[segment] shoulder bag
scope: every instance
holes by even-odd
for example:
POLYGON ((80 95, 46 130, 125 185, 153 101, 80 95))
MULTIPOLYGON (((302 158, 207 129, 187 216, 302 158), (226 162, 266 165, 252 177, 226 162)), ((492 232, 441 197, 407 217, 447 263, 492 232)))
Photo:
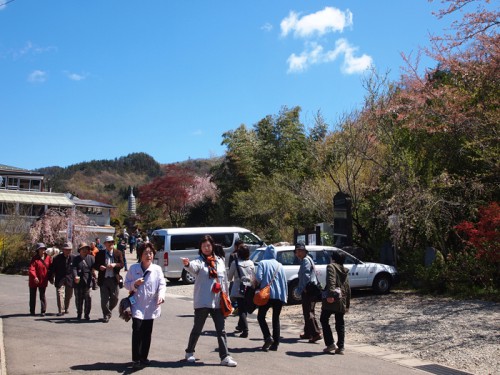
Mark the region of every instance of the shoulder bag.
POLYGON ((315 269, 314 261, 308 255, 307 257, 310 262, 311 262, 312 268, 312 273, 313 271, 316 279, 316 282, 311 281, 306 285, 305 289, 307 294, 313 302, 318 302, 322 300, 322 289, 321 285, 318 280, 315 269))
POLYGON ((236 257, 235 261, 239 279, 240 279, 240 286, 239 291, 242 295, 245 300, 246 309, 248 313, 253 313, 257 307, 254 302, 255 289, 253 286, 249 285, 245 285, 242 281, 241 275, 241 271, 239 265, 238 260, 236 257))

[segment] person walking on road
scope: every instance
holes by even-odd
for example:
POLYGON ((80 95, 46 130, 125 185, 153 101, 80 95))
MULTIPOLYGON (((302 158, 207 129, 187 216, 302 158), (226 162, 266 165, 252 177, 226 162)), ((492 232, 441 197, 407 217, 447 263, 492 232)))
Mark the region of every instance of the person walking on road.
POLYGON ((49 268, 53 259, 45 253, 47 248, 44 243, 38 243, 36 246, 36 252, 30 261, 29 270, 29 283, 30 295, 29 306, 31 315, 35 315, 36 303, 36 293, 38 288, 41 307, 41 317, 45 316, 47 305, 45 293, 49 278, 48 279, 49 268))
POLYGON ((90 248, 84 241, 78 247, 79 255, 75 257, 72 266, 72 271, 74 283, 76 308, 77 310, 77 320, 81 320, 83 312, 85 320, 90 320, 91 300, 90 290, 94 271, 93 268, 95 261, 95 257, 89 254, 90 248))
POLYGON ((322 339, 321 330, 316 319, 315 312, 316 303, 307 292, 307 286, 310 282, 318 284, 319 282, 315 272, 314 261, 309 255, 305 245, 302 241, 295 245, 295 254, 300 261, 300 266, 298 274, 299 283, 296 291, 301 297, 302 309, 304 321, 304 328, 303 332, 300 336, 301 339, 308 339, 311 344, 322 339))
POLYGON ((267 304, 258 308, 258 315, 257 319, 263 335, 264 340, 263 351, 273 350, 277 351, 280 341, 280 316, 283 305, 287 302, 288 290, 286 276, 283 268, 280 263, 276 260, 276 250, 273 245, 269 245, 264 252, 263 258, 258 264, 256 272, 256 283, 262 288, 270 284, 270 299, 267 304), (266 314, 272 307, 272 337, 266 320, 266 314))
POLYGON ((326 286, 327 298, 323 299, 320 320, 322 327, 325 344, 326 346, 323 351, 326 353, 344 354, 345 334, 345 327, 344 316, 348 311, 350 307, 350 301, 351 293, 348 276, 349 270, 344 267, 345 254, 334 250, 332 254, 332 263, 327 266, 326 277, 326 286), (337 333, 337 347, 335 344, 329 320, 333 313, 335 317, 335 329, 337 333))
POLYGON ((217 257, 214 252, 215 243, 213 239, 209 234, 202 237, 199 246, 199 257, 191 261, 187 258, 181 258, 184 265, 185 270, 196 276, 194 287, 193 303, 194 307, 194 325, 189 337, 188 345, 185 351, 185 359, 189 362, 196 362, 194 354, 196 345, 202 331, 208 315, 210 315, 215 325, 219 350, 220 364, 223 366, 235 367, 237 363, 230 355, 228 351, 226 331, 225 330, 225 319, 222 313, 220 305, 220 298, 221 291, 228 292, 228 284, 224 259, 217 257))
POLYGON ((103 323, 108 323, 112 315, 112 311, 118 303, 119 292, 120 272, 124 265, 123 259, 121 251, 114 249, 114 240, 112 236, 107 236, 104 243, 106 248, 106 251, 101 251, 97 254, 94 266, 94 269, 98 270, 98 282, 101 299, 101 307, 103 314, 103 323))
POLYGON ((137 251, 141 262, 132 264, 127 273, 125 279, 124 286, 130 292, 133 303, 131 304, 132 322, 132 357, 134 369, 139 369, 150 364, 148 357, 150 348, 153 325, 154 319, 160 317, 161 313, 161 304, 165 302, 166 284, 162 269, 161 267, 153 263, 154 256, 156 251, 152 243, 143 243, 137 251))
POLYGON ((248 246, 243 245, 238 248, 238 258, 232 262, 228 272, 228 278, 231 282, 234 278, 234 282, 231 289, 231 298, 235 298, 238 308, 238 314, 239 318, 236 330, 241 332, 240 337, 247 338, 249 331, 247 319, 248 311, 246 302, 244 292, 246 286, 253 286, 255 279, 255 267, 253 261, 249 260, 249 256, 250 252, 248 246))
POLYGON ((72 264, 75 255, 72 252, 72 242, 67 242, 63 244, 61 253, 54 257, 53 261, 49 269, 49 280, 54 283, 56 290, 58 312, 56 316, 61 316, 68 313, 71 299, 73 296, 73 281, 72 264))

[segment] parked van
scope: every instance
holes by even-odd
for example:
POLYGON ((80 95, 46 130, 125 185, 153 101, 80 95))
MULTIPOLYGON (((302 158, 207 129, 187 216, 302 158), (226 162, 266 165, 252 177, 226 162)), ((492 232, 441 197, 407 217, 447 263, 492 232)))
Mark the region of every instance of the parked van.
POLYGON ((159 229, 152 232, 151 239, 157 251, 155 256, 154 263, 159 265, 163 268, 164 276, 171 281, 176 281, 181 278, 185 283, 190 284, 194 283, 195 277, 184 270, 181 258, 195 259, 198 255, 199 247, 199 242, 204 235, 211 235, 214 239, 215 243, 223 245, 226 257, 226 265, 228 267, 229 257, 234 250, 234 244, 237 239, 241 240, 249 247, 251 251, 263 245, 263 241, 256 235, 247 229, 238 227, 193 227, 191 228, 173 228, 159 229))

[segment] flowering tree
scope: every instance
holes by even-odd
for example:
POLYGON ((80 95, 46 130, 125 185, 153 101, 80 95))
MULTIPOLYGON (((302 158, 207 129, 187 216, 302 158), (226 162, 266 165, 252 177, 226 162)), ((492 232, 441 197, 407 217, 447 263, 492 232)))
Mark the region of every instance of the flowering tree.
POLYGON ((43 242, 47 245, 57 245, 69 240, 69 234, 72 242, 77 243, 84 241, 90 236, 92 237, 96 234, 83 227, 89 226, 89 218, 85 215, 77 210, 69 209, 63 211, 52 209, 48 209, 44 215, 31 226, 29 233, 31 243, 43 242))
POLYGON ((160 210, 165 217, 169 219, 170 224, 175 227, 181 226, 183 224, 189 209, 190 197, 190 191, 195 183, 195 179, 191 172, 185 169, 170 164, 166 169, 165 175, 155 179, 150 183, 139 188, 139 199, 142 204, 149 205, 160 210))

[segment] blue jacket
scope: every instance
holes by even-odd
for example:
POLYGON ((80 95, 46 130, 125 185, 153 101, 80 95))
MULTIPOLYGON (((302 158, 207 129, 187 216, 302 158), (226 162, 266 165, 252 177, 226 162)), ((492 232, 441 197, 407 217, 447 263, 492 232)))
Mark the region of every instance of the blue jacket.
POLYGON ((271 285, 270 299, 279 299, 285 303, 287 302, 288 290, 286 275, 283 267, 276 259, 277 252, 273 245, 269 245, 264 252, 263 259, 258 264, 256 272, 256 280, 260 287, 264 287, 269 284, 277 268, 278 270, 274 280, 271 285))

